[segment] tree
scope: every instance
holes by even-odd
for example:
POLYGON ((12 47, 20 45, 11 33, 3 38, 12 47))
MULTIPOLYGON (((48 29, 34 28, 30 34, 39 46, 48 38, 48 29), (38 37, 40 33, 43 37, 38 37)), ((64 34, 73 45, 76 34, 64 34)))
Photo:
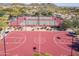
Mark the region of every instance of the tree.
POLYGON ((63 29, 65 29, 70 28, 74 30, 74 29, 78 29, 79 27, 79 20, 77 19, 73 19, 69 20, 64 20, 60 28, 63 29))
POLYGON ((39 12, 35 12, 33 16, 39 16, 39 12))
POLYGON ((73 20, 73 27, 75 28, 79 28, 79 20, 77 19, 78 20, 73 20))
POLYGON ((52 16, 52 12, 49 11, 48 14, 48 16, 52 16))
POLYGON ((42 11, 41 14, 43 16, 47 16, 48 15, 46 11, 42 11))
POLYGON ((72 28, 73 27, 72 24, 73 24, 72 21, 68 20, 64 20, 60 28, 64 30, 68 28, 72 28))

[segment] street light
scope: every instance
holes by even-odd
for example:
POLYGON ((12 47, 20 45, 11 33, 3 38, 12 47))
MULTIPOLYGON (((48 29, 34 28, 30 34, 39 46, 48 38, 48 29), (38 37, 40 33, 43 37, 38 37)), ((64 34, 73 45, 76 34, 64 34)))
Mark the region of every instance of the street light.
MULTIPOLYGON (((76 33, 74 32, 69 32, 69 36, 73 37, 72 38, 72 41, 71 42, 73 46, 74 39, 76 36, 75 37, 76 33)), ((71 45, 71 56, 73 56, 73 47, 71 45)))
POLYGON ((38 16, 38 27, 40 25, 39 20, 40 22, 40 6, 39 9, 37 16, 38 16))
POLYGON ((6 35, 5 30, 3 36, 4 48, 4 52, 5 54, 4 55, 6 56, 6 42, 5 38, 7 34, 6 35))

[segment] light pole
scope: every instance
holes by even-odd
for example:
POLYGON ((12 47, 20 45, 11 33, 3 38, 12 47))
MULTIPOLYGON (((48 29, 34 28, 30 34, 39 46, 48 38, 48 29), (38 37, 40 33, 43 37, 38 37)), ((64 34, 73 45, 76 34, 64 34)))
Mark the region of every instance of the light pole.
POLYGON ((40 19, 40 15, 39 17, 40 13, 39 12, 38 17, 38 27, 40 25, 39 21, 40 19))
POLYGON ((40 22, 40 6, 39 9, 37 16, 38 16, 38 27, 40 25, 39 20, 40 22))
POLYGON ((5 35, 6 37, 5 32, 4 30, 4 32, 3 38, 4 48, 4 54, 6 57, 6 42, 5 35))
POLYGON ((73 45, 74 39, 76 36, 75 37, 76 33, 72 32, 71 32, 68 34, 72 37, 71 46, 71 56, 73 56, 73 45))
MULTIPOLYGON (((73 56, 73 47, 71 45, 71 56, 73 56)), ((73 40, 74 37, 72 35, 72 43, 70 44, 74 45, 73 44, 74 38, 73 40)))
POLYGON ((4 38, 4 51, 6 57, 6 47, 5 36, 4 38))

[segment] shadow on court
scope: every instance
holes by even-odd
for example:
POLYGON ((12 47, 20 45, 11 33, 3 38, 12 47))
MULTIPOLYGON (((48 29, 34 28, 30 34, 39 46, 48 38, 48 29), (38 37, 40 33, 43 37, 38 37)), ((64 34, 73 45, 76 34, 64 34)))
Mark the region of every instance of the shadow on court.
POLYGON ((69 47, 78 52, 79 52, 79 40, 76 40, 76 42, 72 42, 71 46, 70 44, 69 47))

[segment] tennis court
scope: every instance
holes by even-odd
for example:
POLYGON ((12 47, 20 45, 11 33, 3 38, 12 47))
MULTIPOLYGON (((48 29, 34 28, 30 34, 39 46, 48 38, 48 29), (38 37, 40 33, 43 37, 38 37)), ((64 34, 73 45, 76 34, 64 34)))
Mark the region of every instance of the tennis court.
MULTIPOLYGON (((33 56, 33 55, 35 52, 33 48, 35 47, 36 51, 36 52, 41 53, 46 53, 50 56, 70 56, 71 55, 71 51, 72 49, 68 46, 72 44, 72 37, 70 37, 66 35, 68 33, 64 31, 57 32, 55 31, 13 31, 9 33, 8 34, 4 39, 5 40, 1 40, 0 43, 0 55, 2 56, 6 56, 4 55, 9 56, 33 56)), ((77 55, 77 52, 74 50, 73 49, 72 55, 77 55)))

